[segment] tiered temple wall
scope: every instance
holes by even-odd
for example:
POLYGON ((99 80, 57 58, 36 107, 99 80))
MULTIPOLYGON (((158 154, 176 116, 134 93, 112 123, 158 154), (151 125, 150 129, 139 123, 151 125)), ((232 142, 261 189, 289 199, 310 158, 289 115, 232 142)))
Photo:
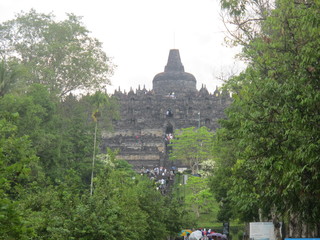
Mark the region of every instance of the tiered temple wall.
POLYGON ((231 100, 229 93, 222 93, 217 90, 210 94, 204 85, 200 90, 196 90, 196 78, 191 74, 184 71, 184 67, 181 62, 179 50, 173 48, 169 53, 168 61, 165 67, 164 72, 156 74, 153 80, 153 89, 149 91, 144 88, 126 93, 120 91, 115 91, 114 96, 118 99, 120 107, 120 120, 114 121, 114 132, 103 132, 103 150, 107 147, 120 150, 118 158, 126 160, 137 168, 152 168, 156 166, 171 167, 172 164, 179 168, 179 163, 173 163, 168 161, 168 151, 165 139, 166 135, 173 134, 176 129, 205 126, 213 131, 219 127, 218 120, 224 117, 224 109, 230 104, 231 100))
POLYGON ((170 95, 156 95, 153 91, 141 90, 131 91, 127 94, 117 90, 114 95, 118 99, 120 107, 120 120, 114 121, 114 132, 103 132, 104 148, 107 147, 120 150, 119 158, 126 160, 137 168, 159 166, 166 166, 172 164, 168 162, 165 141, 165 135, 173 132, 177 129, 192 127, 206 126, 213 131, 219 127, 218 120, 225 117, 224 110, 230 103, 232 98, 227 94, 221 94, 217 89, 214 93, 210 94, 204 86, 198 92, 187 95, 178 97, 170 95), (168 115, 169 110, 171 114, 168 115))

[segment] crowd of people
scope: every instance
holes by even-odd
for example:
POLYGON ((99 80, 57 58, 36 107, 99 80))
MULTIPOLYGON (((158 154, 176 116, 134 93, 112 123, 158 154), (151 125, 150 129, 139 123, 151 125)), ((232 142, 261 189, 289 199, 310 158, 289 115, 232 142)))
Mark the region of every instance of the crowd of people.
POLYGON ((228 239, 226 234, 224 234, 218 233, 211 229, 208 229, 208 230, 204 228, 205 229, 199 228, 201 229, 193 230, 183 230, 181 231, 179 240, 181 239, 186 240, 226 240, 228 239))
MULTIPOLYGON (((159 167, 157 166, 153 168, 148 168, 142 167, 140 170, 140 174, 143 175, 147 176, 150 180, 154 181, 156 186, 157 190, 161 191, 162 194, 166 194, 167 191, 171 181, 172 184, 175 174, 175 169, 173 166, 169 171, 168 169, 164 167, 159 167)), ((214 231, 213 229, 200 228, 198 229, 192 229, 182 230, 179 237, 175 239, 178 240, 227 240, 228 238, 226 234, 222 234, 214 231)))
POLYGON ((144 175, 148 176, 150 180, 154 181, 156 185, 157 189, 161 191, 161 193, 165 194, 168 188, 168 186, 174 179, 175 170, 174 169, 168 170, 168 169, 164 167, 159 167, 157 166, 152 169, 142 167, 140 171, 141 174, 144 175))
POLYGON ((166 146, 168 145, 166 144, 170 144, 170 143, 173 138, 173 134, 172 133, 168 133, 167 135, 166 133, 164 138, 166 146))

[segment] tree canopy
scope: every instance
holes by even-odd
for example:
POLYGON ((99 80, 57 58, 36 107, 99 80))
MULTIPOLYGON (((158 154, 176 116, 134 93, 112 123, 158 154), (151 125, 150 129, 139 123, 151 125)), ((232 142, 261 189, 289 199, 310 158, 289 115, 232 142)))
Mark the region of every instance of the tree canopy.
POLYGON ((0 55, 2 60, 17 62, 23 66, 26 71, 23 77, 19 78, 27 85, 34 83, 38 83, 46 85, 50 91, 60 96, 64 96, 71 92, 83 90, 96 90, 104 87, 110 83, 108 78, 113 70, 113 66, 110 60, 102 49, 102 43, 95 38, 91 37, 90 33, 81 21, 81 17, 76 16, 73 14, 67 14, 67 19, 62 21, 56 21, 54 14, 41 14, 32 9, 28 13, 23 12, 17 14, 15 19, 0 24, 0 55))
POLYGON ((202 127, 197 129, 194 126, 189 128, 178 129, 174 134, 174 139, 171 139, 170 146, 172 146, 172 150, 170 154, 170 159, 175 161, 179 161, 184 164, 190 167, 190 168, 194 174, 198 173, 199 168, 199 164, 205 160, 209 160, 212 155, 211 153, 212 139, 213 135, 206 127, 202 127))
MULTIPOLYGON (((14 94, 8 93, 0 98, 0 220, 1 227, 0 239, 119 239, 152 239, 161 240, 168 235, 174 235, 180 230, 181 222, 181 216, 174 199, 164 196, 156 188, 153 182, 133 171, 131 165, 115 158, 116 153, 111 151, 104 152, 97 147, 97 153, 95 167, 93 195, 90 195, 90 182, 94 134, 96 124, 92 118, 92 114, 97 108, 97 100, 103 100, 104 104, 99 104, 99 124, 106 126, 116 114, 116 109, 112 98, 107 95, 101 97, 101 92, 91 95, 87 95, 80 98, 69 94, 63 101, 48 91, 44 85, 33 85, 23 94, 14 94)), ((98 129, 96 139, 98 147, 101 140, 101 135, 98 129)))
POLYGON ((181 215, 175 199, 163 196, 150 179, 138 175, 127 162, 116 159, 116 152, 101 148, 101 128, 110 130, 114 119, 118 119, 118 106, 115 98, 105 93, 104 85, 109 84, 108 76, 112 73, 113 67, 107 56, 102 50, 102 44, 96 39, 89 36, 89 32, 81 22, 81 18, 71 14, 67 15, 67 20, 55 21, 53 14, 41 14, 32 9, 29 13, 19 13, 15 19, 0 24, 0 188, 0 239, 138 239, 148 239, 161 240, 178 232, 181 225, 181 215), (86 95, 74 94, 82 90, 88 91, 86 95))
MULTIPOLYGON (((319 42, 320 26, 318 17, 320 6, 318 1, 302 1, 277 0, 274 5, 262 12, 264 16, 255 22, 259 27, 251 38, 242 37, 243 51, 241 56, 247 60, 248 66, 240 75, 229 79, 225 86, 233 95, 234 102, 227 111, 228 118, 220 122, 223 128, 220 132, 220 144, 231 147, 235 153, 231 155, 222 154, 229 165, 224 164, 216 174, 232 172, 232 175, 225 174, 227 184, 222 189, 227 190, 226 198, 236 207, 238 213, 247 220, 257 220, 258 209, 260 209, 260 218, 271 219, 276 222, 281 220, 294 221, 301 227, 291 231, 291 236, 297 236, 301 233, 303 224, 307 224, 309 228, 309 235, 317 225, 320 215, 319 194, 320 190, 319 161, 319 100, 320 95, 318 83, 320 70, 319 65, 319 42)), ((232 1, 235 5, 228 5, 229 1, 222 1, 231 17, 245 20, 249 16, 246 11, 252 6, 259 6, 263 9, 263 2, 258 1, 232 1), (236 8, 240 12, 233 12, 236 8)), ((239 36, 244 33, 240 22, 233 22, 238 24, 239 36)), ((250 17, 251 21, 244 21, 249 27, 255 18, 250 17)), ((222 187, 216 178, 214 183, 222 187)), ((262 13, 254 15, 262 17, 262 13)))

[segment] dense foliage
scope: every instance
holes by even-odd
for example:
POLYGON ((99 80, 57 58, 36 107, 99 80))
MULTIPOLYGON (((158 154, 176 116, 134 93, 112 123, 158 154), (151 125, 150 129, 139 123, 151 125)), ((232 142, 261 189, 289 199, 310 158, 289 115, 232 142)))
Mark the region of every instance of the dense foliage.
POLYGON ((93 38, 89 37, 88 31, 82 24, 79 17, 69 14, 67 21, 55 22, 52 15, 39 14, 33 10, 17 15, 16 19, 0 24, 0 111, 0 239, 131 239, 164 239, 170 235, 175 235, 180 229, 180 219, 181 213, 175 200, 164 196, 157 190, 152 181, 135 173, 127 162, 116 159, 116 152, 101 148, 101 130, 111 130, 112 120, 118 119, 117 104, 115 99, 100 91, 88 95, 72 94, 75 90, 89 90, 96 89, 108 83, 107 76, 112 71, 112 66, 105 54, 101 49, 101 43, 93 38))
POLYGON ((247 221, 259 220, 258 212, 261 220, 266 219, 277 221, 295 222, 296 230, 292 232, 292 236, 301 234, 303 224, 307 225, 309 230, 319 225, 320 213, 320 157, 319 102, 320 98, 319 83, 320 69, 319 65, 320 53, 320 25, 319 18, 320 8, 319 1, 303 1, 277 0, 273 8, 264 1, 223 1, 225 7, 236 24, 240 26, 234 42, 243 45, 242 57, 247 60, 248 68, 239 75, 227 81, 225 88, 233 93, 234 102, 227 111, 228 119, 221 122, 223 127, 217 135, 220 158, 219 166, 211 183, 220 190, 217 195, 219 200, 229 207, 229 211, 224 207, 225 217, 238 216, 247 221), (246 18, 253 7, 260 6, 261 14, 254 18, 246 18), (254 23, 255 28, 254 35, 250 28, 254 23), (222 175, 225 181, 219 181, 222 175))
MULTIPOLYGON (((82 90, 96 90, 109 84, 108 75, 112 72, 113 68, 111 63, 102 49, 102 43, 96 39, 91 37, 88 31, 81 21, 81 18, 72 14, 68 14, 66 20, 60 21, 56 21, 54 15, 37 13, 34 9, 29 12, 17 14, 15 19, 0 24, 0 58, 10 62, 15 62, 21 65, 21 69, 26 72, 24 76, 20 76, 20 80, 26 84, 37 83, 46 85, 50 91, 60 96, 64 96, 71 92, 82 90)), ((3 88, 3 83, 0 83, 0 96, 3 88)), ((12 83, 9 77, 5 86, 12 83)), ((0 75, 1 73, 1 64, 0 66, 0 75)), ((23 86, 20 82, 20 88, 23 86)))
POLYGON ((208 128, 204 127, 197 128, 193 127, 186 128, 175 130, 174 137, 171 141, 169 145, 173 149, 170 153, 170 160, 175 161, 179 161, 183 164, 187 166, 191 169, 193 174, 198 174, 199 170, 199 166, 202 162, 207 160, 212 157, 212 150, 211 152, 213 135, 208 128))
POLYGON ((180 201, 183 206, 184 212, 184 219, 185 227, 196 226, 205 219, 209 219, 208 223, 212 224, 216 216, 215 212, 217 204, 208 186, 208 180, 211 175, 215 165, 215 162, 212 149, 213 145, 214 134, 206 127, 195 128, 194 127, 178 129, 174 132, 174 136, 169 145, 171 147, 169 159, 173 161, 179 161, 179 163, 188 167, 185 175, 180 175, 176 176, 176 185, 174 189, 174 193, 180 201), (187 174, 188 171, 192 174, 187 174))
MULTIPOLYGON (((94 122, 91 115, 97 109, 94 104, 96 95, 89 95, 78 99, 70 95, 63 101, 59 101, 40 85, 34 85, 23 95, 7 94, 0 99, 0 159, 1 163, 0 176, 0 207, 1 211, 0 218, 1 228, 0 239, 151 239, 163 239, 167 236, 178 232, 180 228, 180 214, 173 199, 166 198, 160 193, 149 179, 136 174, 126 162, 115 159, 115 153, 110 151, 106 154, 101 153, 97 150, 94 179, 94 193, 90 196, 90 179, 92 163, 94 122)), ((113 115, 113 101, 106 94, 105 99, 108 103, 100 108, 101 113, 99 124, 109 121, 108 116, 113 115)), ((98 144, 101 137, 97 137, 98 144)))

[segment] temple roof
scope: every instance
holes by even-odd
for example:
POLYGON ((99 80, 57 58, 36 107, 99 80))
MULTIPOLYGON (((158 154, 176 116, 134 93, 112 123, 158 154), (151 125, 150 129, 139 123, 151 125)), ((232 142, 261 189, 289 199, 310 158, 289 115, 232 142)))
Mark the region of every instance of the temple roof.
POLYGON ((164 72, 159 73, 154 77, 153 82, 153 88, 156 93, 167 93, 171 91, 177 92, 191 92, 196 91, 196 81, 195 77, 191 74, 184 71, 184 67, 181 61, 180 54, 178 49, 171 49, 169 53, 167 64, 164 69, 164 72))
POLYGON ((179 51, 178 49, 171 49, 169 53, 168 61, 166 66, 165 67, 164 72, 184 72, 184 66, 182 64, 179 51))

